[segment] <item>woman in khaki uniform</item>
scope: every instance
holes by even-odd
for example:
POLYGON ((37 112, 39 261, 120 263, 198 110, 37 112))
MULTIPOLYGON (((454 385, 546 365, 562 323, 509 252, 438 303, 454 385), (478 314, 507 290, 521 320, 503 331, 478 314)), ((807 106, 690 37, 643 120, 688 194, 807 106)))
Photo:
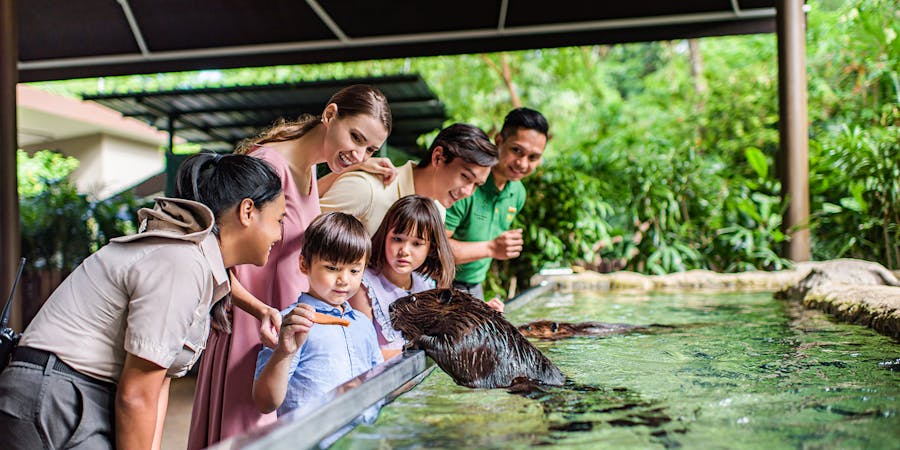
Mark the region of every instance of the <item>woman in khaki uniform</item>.
POLYGON ((8 449, 69 448, 158 448, 165 412, 169 378, 183 376, 201 353, 210 327, 210 312, 230 291, 227 269, 238 264, 265 265, 271 247, 281 239, 285 203, 279 177, 265 162, 249 156, 201 153, 186 160, 178 173, 178 198, 158 198, 154 208, 140 210, 141 229, 137 234, 115 239, 85 260, 59 286, 26 329, 7 369, 0 376, 0 432, 8 449))

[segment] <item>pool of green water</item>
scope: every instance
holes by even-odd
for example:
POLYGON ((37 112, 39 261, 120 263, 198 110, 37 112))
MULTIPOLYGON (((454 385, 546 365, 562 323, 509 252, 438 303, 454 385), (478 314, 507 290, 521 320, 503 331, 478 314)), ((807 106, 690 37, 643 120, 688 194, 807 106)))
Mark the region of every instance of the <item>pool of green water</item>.
POLYGON ((506 317, 516 325, 540 318, 568 322, 595 321, 651 325, 647 331, 601 338, 579 337, 552 342, 531 341, 567 374, 570 384, 524 395, 500 389, 471 389, 458 386, 438 368, 417 387, 383 408, 375 424, 360 426, 336 443, 334 448, 356 449, 369 448, 524 448, 538 445, 549 448, 595 448, 900 449, 900 343, 861 326, 835 322, 825 314, 772 298, 771 294, 617 294, 590 292, 568 293, 554 292, 511 308, 506 317))

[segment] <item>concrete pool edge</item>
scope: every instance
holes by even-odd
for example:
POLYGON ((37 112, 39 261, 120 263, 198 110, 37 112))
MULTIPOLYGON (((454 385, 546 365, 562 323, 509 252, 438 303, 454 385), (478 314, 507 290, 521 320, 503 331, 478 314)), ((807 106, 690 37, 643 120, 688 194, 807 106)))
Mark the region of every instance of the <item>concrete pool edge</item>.
MULTIPOLYGON (((793 269, 780 271, 752 271, 737 273, 721 273, 705 270, 698 270, 662 275, 648 275, 625 271, 604 274, 587 271, 570 274, 536 275, 530 279, 533 286, 543 283, 562 290, 592 290, 626 292, 773 292, 785 291, 799 285, 815 269, 845 261, 856 264, 876 264, 857 260, 835 260, 831 261, 797 263, 793 269)), ((797 299, 807 308, 821 310, 842 321, 867 326, 884 335, 900 340, 900 287, 868 284, 829 282, 811 288, 797 299)))
POLYGON ((216 450, 233 449, 300 449, 317 447, 322 440, 330 436, 358 417, 371 407, 381 402, 388 403, 404 392, 413 388, 427 376, 435 367, 422 351, 405 351, 402 355, 385 362, 332 390, 317 402, 306 406, 281 417, 274 423, 253 429, 245 433, 222 441, 207 448, 216 450))
POLYGON ((900 340, 900 287, 886 286, 866 286, 833 284, 813 289, 807 293, 802 302, 805 307, 817 309, 824 311, 843 321, 867 326, 880 333, 900 340))
POLYGON ((569 290, 589 289, 643 292, 650 291, 735 291, 772 292, 792 286, 804 278, 810 269, 794 269, 774 272, 755 271, 736 273, 719 273, 707 270, 694 270, 663 275, 646 275, 634 272, 622 271, 604 274, 590 271, 584 271, 568 275, 536 275, 530 279, 533 286, 545 282, 550 284, 558 289, 569 290))

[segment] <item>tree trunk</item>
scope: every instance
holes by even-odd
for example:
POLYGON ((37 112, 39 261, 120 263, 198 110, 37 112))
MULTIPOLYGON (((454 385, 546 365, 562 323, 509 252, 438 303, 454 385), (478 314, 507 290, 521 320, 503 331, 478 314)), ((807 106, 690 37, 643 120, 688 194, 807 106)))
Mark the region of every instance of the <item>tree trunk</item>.
POLYGON ((707 90, 706 80, 703 75, 703 60, 699 45, 699 41, 695 39, 688 39, 691 74, 695 92, 699 95, 704 94, 707 90))
POLYGON ((514 108, 518 108, 522 106, 521 102, 512 79, 512 71, 506 57, 506 53, 500 53, 500 66, 497 65, 491 58, 484 54, 481 55, 482 60, 496 72, 501 77, 509 92, 510 96, 510 100, 514 108))

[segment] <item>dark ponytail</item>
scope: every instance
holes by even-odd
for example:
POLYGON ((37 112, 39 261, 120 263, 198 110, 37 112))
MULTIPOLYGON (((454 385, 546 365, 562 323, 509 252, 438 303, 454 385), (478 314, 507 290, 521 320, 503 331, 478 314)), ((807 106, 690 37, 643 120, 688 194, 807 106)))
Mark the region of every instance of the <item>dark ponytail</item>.
MULTIPOLYGON (((186 159, 179 168, 176 181, 176 197, 196 201, 202 203, 211 209, 217 220, 221 214, 240 203, 243 199, 248 198, 253 201, 256 208, 261 208, 279 195, 282 191, 281 179, 268 163, 252 156, 233 154, 223 155, 207 151, 203 151, 186 159)), ((230 302, 230 296, 216 303, 210 311, 213 327, 225 333, 231 333, 232 327, 225 308, 230 302)), ((214 223, 213 232, 219 234, 218 225, 214 223)))
POLYGON ((264 161, 251 156, 232 154, 223 155, 206 151, 188 157, 179 168, 176 183, 176 197, 196 201, 204 204, 211 209, 215 217, 219 218, 220 214, 236 205, 246 198, 251 199, 257 208, 262 208, 265 204, 278 196, 282 191, 281 181, 277 173, 264 161))

